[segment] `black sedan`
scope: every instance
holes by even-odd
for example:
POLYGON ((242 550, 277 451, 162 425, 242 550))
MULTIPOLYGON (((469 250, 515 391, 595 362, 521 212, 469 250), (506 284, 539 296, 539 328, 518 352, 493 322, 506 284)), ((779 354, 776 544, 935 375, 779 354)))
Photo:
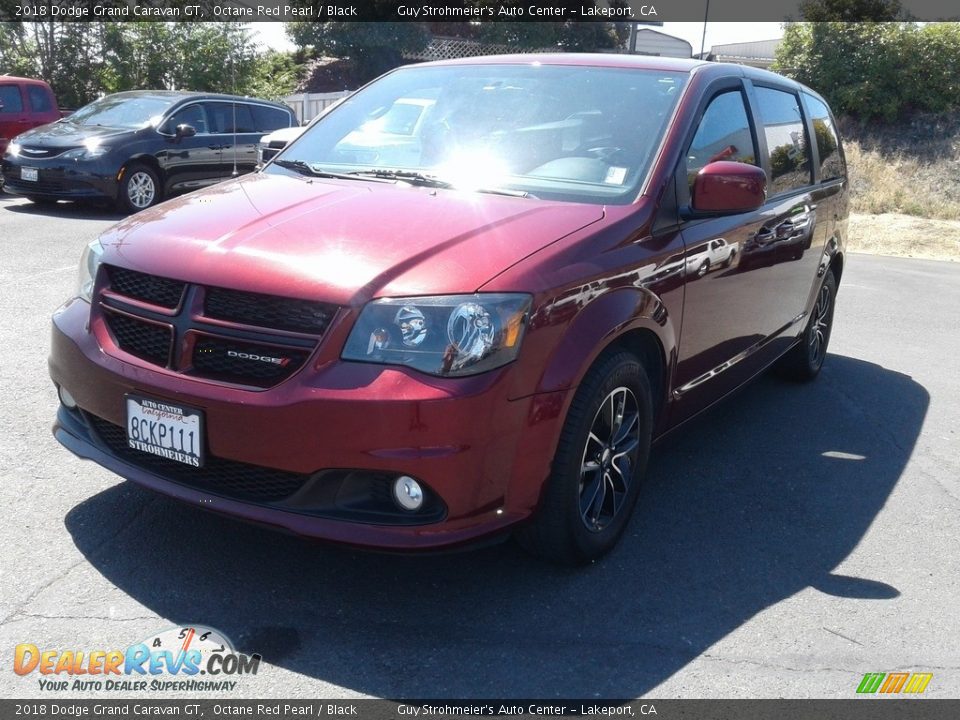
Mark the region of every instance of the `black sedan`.
POLYGON ((12 139, 1 162, 6 191, 42 204, 62 200, 100 199, 116 202, 122 210, 133 212, 146 208, 166 197, 211 184, 256 169, 258 140, 267 132, 297 124, 295 114, 286 105, 237 96, 171 91, 136 91, 113 94, 88 105, 60 121, 31 130, 12 139))

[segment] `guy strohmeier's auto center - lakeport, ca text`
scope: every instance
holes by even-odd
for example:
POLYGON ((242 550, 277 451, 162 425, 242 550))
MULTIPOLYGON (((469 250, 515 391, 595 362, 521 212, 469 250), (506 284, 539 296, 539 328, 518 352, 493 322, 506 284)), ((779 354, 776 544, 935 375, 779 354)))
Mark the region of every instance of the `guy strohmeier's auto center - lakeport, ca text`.
MULTIPOLYGON (((251 6, 191 5, 176 7, 157 7, 136 4, 119 7, 103 5, 81 6, 65 6, 24 3, 15 7, 15 17, 23 19, 49 19, 60 18, 73 20, 94 19, 155 19, 178 20, 184 19, 265 20, 350 18, 361 19, 362 4, 334 4, 318 6, 295 6, 283 3, 251 6)), ((578 9, 548 5, 508 6, 495 3, 490 5, 458 7, 398 4, 396 12, 398 18, 420 19, 483 20, 533 18, 547 18, 557 20, 593 18, 616 19, 628 19, 636 17, 656 17, 658 13, 654 5, 616 7, 582 6, 578 9)))

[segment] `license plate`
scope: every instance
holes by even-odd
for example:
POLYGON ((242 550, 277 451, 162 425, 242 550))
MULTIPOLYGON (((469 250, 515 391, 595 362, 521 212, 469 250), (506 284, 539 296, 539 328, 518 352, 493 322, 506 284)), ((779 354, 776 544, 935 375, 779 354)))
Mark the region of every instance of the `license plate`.
POLYGON ((27 181, 38 181, 38 169, 29 167, 22 167, 20 174, 22 180, 27 181))
POLYGON ((158 400, 128 395, 126 399, 127 421, 127 441, 130 448, 149 453, 195 467, 203 467, 203 416, 202 411, 158 400))

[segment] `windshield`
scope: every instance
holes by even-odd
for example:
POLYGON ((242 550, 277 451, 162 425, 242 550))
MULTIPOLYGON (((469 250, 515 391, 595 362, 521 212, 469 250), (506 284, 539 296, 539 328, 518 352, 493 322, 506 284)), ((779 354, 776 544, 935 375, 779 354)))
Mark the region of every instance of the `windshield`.
POLYGON ((317 171, 348 173, 396 170, 429 174, 457 188, 481 190, 512 190, 547 199, 600 203, 631 203, 643 182, 687 74, 648 70, 531 64, 467 65, 404 68, 390 74, 344 100, 280 156, 286 163, 268 166, 267 172, 293 172, 294 162, 317 171))
POLYGON ((73 124, 85 126, 100 126, 118 128, 134 128, 144 126, 163 114, 166 109, 178 98, 169 98, 153 96, 135 97, 120 95, 112 95, 87 105, 68 116, 67 121, 73 124))

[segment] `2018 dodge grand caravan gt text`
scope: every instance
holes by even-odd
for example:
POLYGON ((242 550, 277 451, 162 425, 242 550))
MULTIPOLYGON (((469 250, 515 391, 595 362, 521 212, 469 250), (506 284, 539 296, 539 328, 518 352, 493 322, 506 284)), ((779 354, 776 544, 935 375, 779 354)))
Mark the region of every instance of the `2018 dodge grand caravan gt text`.
POLYGON ((486 58, 418 65, 393 71, 355 94, 296 139, 259 172, 161 204, 123 221, 90 244, 82 262, 79 294, 54 316, 51 374, 61 400, 54 433, 67 448, 145 486, 195 505, 308 536, 381 549, 428 549, 467 544, 512 530, 535 552, 563 562, 585 562, 612 548, 629 520, 653 441, 773 364, 793 379, 812 379, 824 362, 843 259, 848 197, 844 160, 833 117, 821 97, 788 79, 748 67, 630 56, 548 55, 486 58), (397 106, 416 109, 416 120, 402 124, 397 106))

